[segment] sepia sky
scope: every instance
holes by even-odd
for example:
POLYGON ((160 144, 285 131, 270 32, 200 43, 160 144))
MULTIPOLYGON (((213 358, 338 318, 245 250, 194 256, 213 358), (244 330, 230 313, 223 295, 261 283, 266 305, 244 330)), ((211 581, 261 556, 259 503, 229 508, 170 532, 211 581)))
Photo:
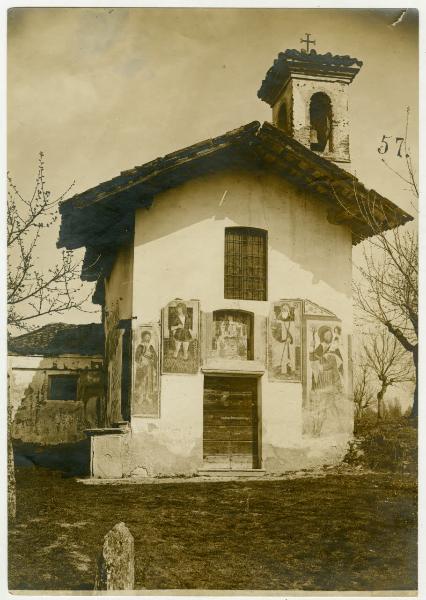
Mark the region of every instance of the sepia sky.
MULTIPOLYGON (((413 213, 405 184, 382 164, 377 149, 383 134, 395 137, 404 136, 406 106, 411 108, 410 145, 415 156, 417 144, 418 57, 416 13, 408 14, 396 25, 400 10, 295 9, 24 8, 9 10, 8 29, 8 168, 22 193, 30 194, 36 173, 38 152, 42 149, 46 155, 48 188, 57 196, 74 180, 77 193, 108 179, 131 167, 255 120, 271 120, 271 108, 256 97, 264 75, 280 51, 301 47, 299 40, 307 32, 311 33, 319 53, 349 54, 362 60, 364 65, 350 88, 350 107, 352 168, 363 183, 388 197, 407 211, 413 213)), ((43 263, 53 256, 58 230, 50 230, 39 256, 43 263)), ((75 312, 65 317, 54 317, 51 321, 87 322, 100 319, 99 315, 75 312)), ((387 157, 392 168, 403 172, 403 159, 396 156, 396 146, 391 144, 387 157)))

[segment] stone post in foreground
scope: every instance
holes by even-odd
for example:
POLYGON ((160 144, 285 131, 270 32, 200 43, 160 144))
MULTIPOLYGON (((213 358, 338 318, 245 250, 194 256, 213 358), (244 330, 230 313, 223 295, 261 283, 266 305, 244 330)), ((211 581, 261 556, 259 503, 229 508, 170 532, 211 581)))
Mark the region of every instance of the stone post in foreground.
POLYGON ((95 584, 95 590, 134 590, 134 538, 124 523, 120 522, 113 527, 105 536, 103 546, 98 560, 95 584))

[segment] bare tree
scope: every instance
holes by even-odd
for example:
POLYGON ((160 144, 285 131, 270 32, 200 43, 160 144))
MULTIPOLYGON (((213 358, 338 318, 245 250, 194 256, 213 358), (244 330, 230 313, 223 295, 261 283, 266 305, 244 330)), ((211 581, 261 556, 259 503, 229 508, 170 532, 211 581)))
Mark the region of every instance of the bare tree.
POLYGON ((54 224, 58 216, 57 205, 67 194, 74 184, 70 186, 57 199, 52 199, 45 182, 45 165, 42 151, 39 153, 38 170, 32 196, 27 199, 21 194, 8 172, 7 242, 8 252, 7 296, 8 306, 8 326, 15 329, 28 331, 34 327, 34 321, 41 316, 62 314, 71 309, 81 309, 86 299, 79 294, 82 284, 79 278, 80 262, 75 261, 71 251, 63 251, 60 259, 45 270, 37 262, 36 254, 44 232, 54 224))
POLYGON ((366 409, 371 407, 375 400, 371 384, 371 378, 370 371, 364 356, 359 356, 355 361, 353 393, 353 399, 355 407, 355 423, 358 423, 361 419, 366 409))
POLYGON ((365 358, 365 364, 367 369, 377 380, 379 387, 376 397, 377 399, 377 419, 381 420, 383 416, 383 401, 387 390, 390 386, 414 380, 412 364, 409 355, 399 342, 396 337, 390 334, 388 330, 381 328, 364 336, 363 351, 365 358))
POLYGON ((395 338, 405 351, 411 354, 415 371, 416 379, 413 407, 413 416, 417 416, 418 393, 417 389, 418 369, 418 250, 417 235, 408 231, 404 232, 397 230, 388 235, 382 234, 378 235, 379 242, 373 241, 364 248, 364 265, 359 267, 362 278, 360 282, 355 284, 355 300, 368 321, 381 323, 395 338), (374 252, 375 248, 379 248, 380 252, 374 252))
MULTIPOLYGON (((418 410, 418 239, 417 231, 395 226, 398 222, 391 205, 385 202, 373 190, 366 195, 359 192, 355 178, 353 190, 356 212, 352 206, 346 206, 336 194, 339 203, 352 218, 361 221, 370 238, 363 242, 363 264, 357 266, 361 276, 360 281, 354 284, 355 294, 355 301, 364 319, 370 324, 381 324, 412 357, 416 382, 413 399, 412 416, 417 418, 418 410)), ((407 109, 406 131, 403 145, 406 171, 403 175, 395 170, 382 158, 382 162, 394 173, 408 185, 413 197, 418 199, 418 188, 410 151, 407 141, 408 135, 409 109, 407 109)), ((411 207, 417 210, 414 202, 411 207)))

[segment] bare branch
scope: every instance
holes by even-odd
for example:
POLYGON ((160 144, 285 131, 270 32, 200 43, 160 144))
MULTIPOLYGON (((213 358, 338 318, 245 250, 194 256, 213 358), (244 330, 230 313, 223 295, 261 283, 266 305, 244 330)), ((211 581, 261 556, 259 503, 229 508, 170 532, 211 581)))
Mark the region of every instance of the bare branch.
MULTIPOLYGON (((412 380, 414 374, 407 375, 405 365, 401 370, 399 366, 401 357, 399 352, 411 354, 410 368, 417 373, 418 363, 418 237, 416 232, 402 227, 395 227, 397 222, 391 206, 374 192, 360 194, 355 177, 353 183, 353 197, 348 206, 339 198, 337 192, 333 190, 337 202, 351 218, 361 220, 371 231, 371 237, 363 242, 361 263, 355 266, 360 276, 359 280, 353 284, 355 305, 359 312, 356 319, 370 328, 380 326, 386 332, 380 336, 381 344, 370 344, 365 353, 371 369, 380 374, 382 385, 380 394, 382 399, 388 386, 399 380, 403 381, 412 380), (382 335, 390 336, 389 340, 382 335)), ((382 161, 398 178, 409 184, 412 194, 418 199, 418 187, 408 144, 409 108, 407 108, 404 145, 406 172, 400 173, 382 161)), ((417 386, 415 386, 413 416, 417 410, 417 386)))
POLYGON ((64 192, 54 199, 46 188, 44 155, 40 151, 37 174, 31 197, 27 200, 21 193, 8 173, 7 241, 8 251, 8 273, 7 277, 8 291, 8 326, 20 329, 29 330, 33 321, 42 316, 63 314, 70 309, 82 310, 87 298, 81 297, 80 262, 75 261, 71 252, 62 251, 59 261, 42 271, 37 263, 35 255, 44 231, 52 227, 58 218, 57 205, 68 193, 75 183, 72 183, 64 192))

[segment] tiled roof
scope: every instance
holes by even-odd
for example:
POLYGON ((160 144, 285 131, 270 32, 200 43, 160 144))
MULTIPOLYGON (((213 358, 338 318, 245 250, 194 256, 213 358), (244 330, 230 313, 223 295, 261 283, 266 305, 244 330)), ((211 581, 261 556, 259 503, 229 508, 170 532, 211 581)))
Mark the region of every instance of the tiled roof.
POLYGON ((135 209, 152 205, 157 194, 182 184, 191 179, 229 169, 243 169, 261 172, 273 172, 302 189, 309 189, 327 206, 329 218, 335 223, 343 223, 352 230, 352 243, 356 244, 375 233, 362 217, 360 205, 364 199, 373 197, 381 212, 377 217, 383 231, 411 221, 412 217, 392 202, 373 190, 368 190, 355 176, 314 152, 270 123, 261 124, 255 121, 215 138, 206 140, 127 171, 112 179, 60 203, 61 223, 58 246, 70 249, 86 247, 81 278, 87 281, 99 281, 108 276, 118 246, 132 242, 133 222, 135 209), (342 204, 349 209, 343 211, 342 204))
POLYGON ((313 48, 309 53, 293 49, 287 49, 286 51, 279 54, 278 57, 281 58, 297 60, 313 63, 322 64, 330 66, 342 66, 349 67, 355 65, 362 67, 363 63, 361 60, 351 57, 348 55, 334 55, 330 52, 323 54, 318 54, 313 48))
POLYGON ((55 323, 46 325, 38 329, 13 338, 9 339, 8 344, 8 354, 29 356, 33 355, 54 356, 73 354, 86 356, 103 355, 104 351, 104 336, 103 327, 101 323, 82 324, 78 325, 61 323, 55 323))
POLYGON ((300 51, 292 49, 288 49, 284 52, 279 53, 273 64, 268 71, 257 94, 259 98, 263 100, 272 106, 275 102, 285 83, 291 73, 313 73, 318 74, 322 73, 335 76, 338 75, 345 78, 350 81, 354 78, 362 66, 362 61, 347 55, 342 56, 329 53, 323 54, 318 54, 312 49, 309 54, 305 51, 300 51))
MULTIPOLYGON (((102 247, 106 249, 124 242, 133 233, 133 215, 135 208, 149 207, 157 194, 174 187, 194 177, 228 168, 237 164, 247 165, 246 151, 254 139, 261 123, 255 121, 212 139, 202 141, 123 172, 119 175, 61 203, 59 207, 61 219, 58 247, 74 249, 84 246, 102 247)), ((97 261, 97 254, 94 250, 92 263, 97 261)), ((83 280, 85 277, 86 263, 83 267, 83 280)))

